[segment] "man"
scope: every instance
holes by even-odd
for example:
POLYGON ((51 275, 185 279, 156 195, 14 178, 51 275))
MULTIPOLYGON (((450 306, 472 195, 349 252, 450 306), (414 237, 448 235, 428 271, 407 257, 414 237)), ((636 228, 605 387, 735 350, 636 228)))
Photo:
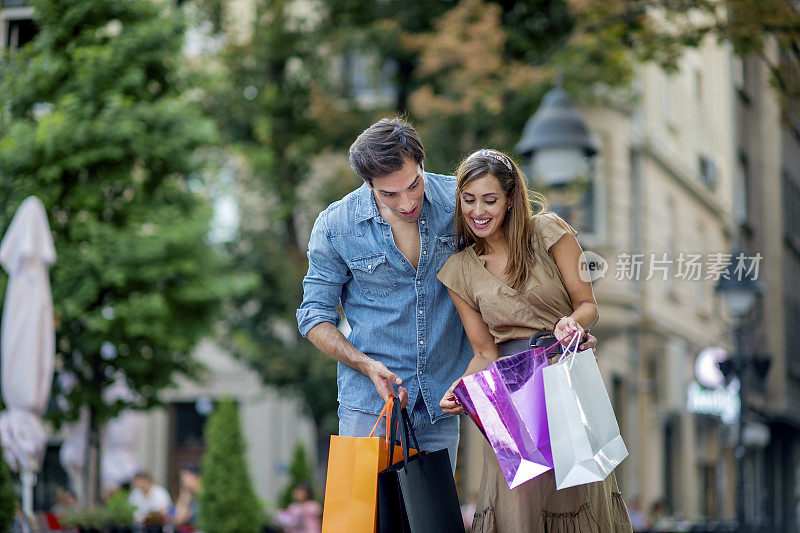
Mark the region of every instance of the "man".
POLYGON ((172 502, 168 492, 163 486, 155 484, 152 475, 147 472, 139 472, 134 477, 132 481, 133 489, 129 495, 128 502, 135 507, 134 518, 137 523, 143 523, 152 515, 162 523, 166 521, 169 508, 172 502))
MULTIPOLYGON (((463 327, 444 285, 435 276, 447 259, 456 251, 453 234, 456 178, 424 172, 424 149, 415 128, 400 118, 380 120, 361 133, 350 148, 350 166, 365 184, 328 207, 317 217, 308 246, 309 270, 303 282, 304 296, 297 314, 299 330, 321 350, 338 361, 339 435, 367 437, 379 412, 397 384, 400 401, 411 406, 409 412, 421 449, 432 451, 447 448, 454 469, 459 438, 459 418, 445 414, 438 403, 452 383, 463 374, 472 355, 463 327), (341 318, 336 309, 340 303, 352 330, 346 339, 337 328, 341 318)), ((384 434, 380 424, 377 433, 384 434)))
POLYGON ((445 415, 437 403, 455 379, 464 372, 472 353, 446 288, 435 277, 445 260, 455 251, 452 235, 456 178, 424 173, 424 148, 413 126, 398 118, 381 120, 363 132, 350 147, 350 165, 365 184, 322 212, 315 223, 309 243, 309 271, 303 282, 304 298, 297 315, 300 332, 338 362, 339 435, 367 437, 386 399, 394 394, 410 406, 409 412, 420 447, 430 451, 447 448, 454 467, 459 437, 459 418, 445 415), (346 339, 337 328, 340 318, 336 308, 340 302, 352 330, 346 339), (392 389, 402 384, 396 395, 392 389))

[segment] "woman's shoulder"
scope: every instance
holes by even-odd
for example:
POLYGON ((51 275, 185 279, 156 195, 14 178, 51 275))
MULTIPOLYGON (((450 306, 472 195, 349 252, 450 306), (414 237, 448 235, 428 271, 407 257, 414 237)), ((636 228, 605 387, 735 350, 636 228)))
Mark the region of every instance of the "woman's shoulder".
POLYGON ((578 232, 558 215, 552 212, 544 212, 533 216, 533 223, 534 237, 538 237, 542 239, 546 249, 548 249, 563 236, 568 233, 575 236, 578 232))
POLYGON ((471 259, 474 254, 472 246, 468 246, 468 247, 451 255, 445 262, 445 266, 449 265, 463 267, 467 265, 471 262, 471 259))
POLYGON ((533 216, 533 221, 535 225, 543 229, 558 228, 569 231, 576 235, 577 231, 562 218, 557 214, 551 211, 545 211, 533 216))

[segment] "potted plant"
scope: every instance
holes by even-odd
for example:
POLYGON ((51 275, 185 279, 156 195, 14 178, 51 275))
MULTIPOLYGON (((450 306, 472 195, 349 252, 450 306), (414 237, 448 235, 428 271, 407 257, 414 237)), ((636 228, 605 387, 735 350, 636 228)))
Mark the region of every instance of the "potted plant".
POLYGON ((99 506, 95 506, 87 509, 83 508, 75 508, 68 511, 65 515, 63 522, 65 526, 75 529, 81 533, 101 533, 102 529, 107 525, 107 521, 105 509, 99 506))
POLYGON ((135 506, 128 502, 128 492, 124 490, 118 490, 108 499, 105 505, 105 509, 108 533, 129 533, 133 531, 134 516, 135 506))

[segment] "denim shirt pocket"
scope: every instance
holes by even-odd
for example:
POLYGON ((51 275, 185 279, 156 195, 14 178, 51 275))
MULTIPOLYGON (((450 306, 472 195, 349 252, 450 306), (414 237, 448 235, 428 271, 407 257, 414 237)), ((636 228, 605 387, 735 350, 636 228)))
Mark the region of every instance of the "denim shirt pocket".
POLYGON ((392 271, 384 253, 379 253, 356 259, 351 260, 348 263, 356 281, 366 295, 376 297, 385 297, 394 291, 397 287, 397 278, 392 271))
POLYGON ((435 267, 437 272, 444 264, 448 258, 456 252, 455 239, 454 234, 438 235, 436 242, 436 262, 435 267))

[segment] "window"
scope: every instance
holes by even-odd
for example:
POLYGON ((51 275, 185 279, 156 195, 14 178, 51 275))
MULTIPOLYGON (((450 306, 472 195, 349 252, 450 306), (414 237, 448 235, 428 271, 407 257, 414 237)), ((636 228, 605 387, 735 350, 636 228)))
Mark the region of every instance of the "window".
POLYGON ((23 46, 29 42, 35 37, 37 30, 35 23, 33 21, 33 8, 29 6, 27 0, 0 0, 2 7, 0 11, 0 45, 4 48, 10 48, 17 49, 23 46))
POLYGON ((4 9, 15 7, 25 7, 29 5, 29 0, 3 0, 0 6, 4 9))
POLYGON ((783 186, 782 196, 783 198, 784 233, 787 240, 797 253, 800 253, 800 186, 795 182, 787 171, 784 171, 782 176, 783 186))
POLYGON ((673 99, 674 81, 674 76, 668 73, 664 72, 662 78, 662 104, 664 120, 668 128, 673 130, 677 130, 677 120, 675 114, 675 108, 673 99))
POLYGON ((701 182, 710 190, 715 190, 718 182, 718 171, 716 163, 709 157, 701 155, 698 159, 698 176, 701 182))
POLYGON ((733 196, 733 219, 737 224, 742 225, 748 223, 748 195, 750 176, 749 161, 746 153, 740 150, 737 160, 737 171, 735 177, 733 196))

